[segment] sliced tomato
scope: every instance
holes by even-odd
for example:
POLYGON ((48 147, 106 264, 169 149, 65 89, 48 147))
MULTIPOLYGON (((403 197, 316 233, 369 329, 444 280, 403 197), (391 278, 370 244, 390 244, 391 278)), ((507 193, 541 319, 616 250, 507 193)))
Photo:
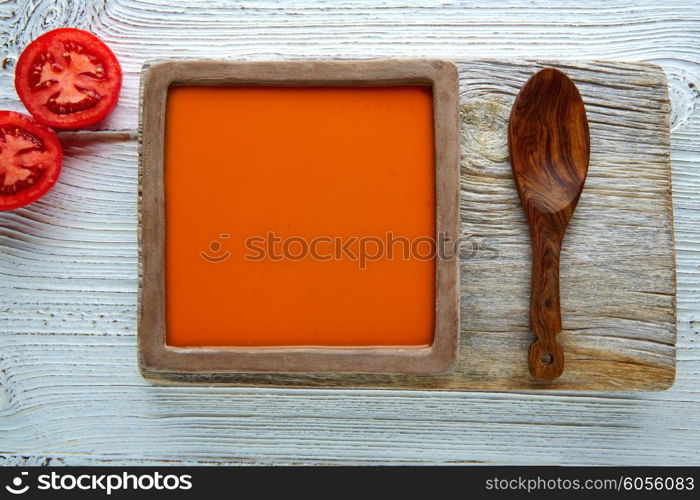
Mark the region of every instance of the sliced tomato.
POLYGON ((18 61, 15 74, 15 87, 20 98, 29 112, 42 124, 60 129, 74 129, 89 126, 101 121, 112 111, 117 102, 122 80, 121 68, 114 54, 100 39, 88 32, 73 28, 59 28, 42 35, 29 44, 22 53, 18 61))
POLYGON ((40 124, 28 115, 10 111, 0 111, 0 210, 10 210, 29 204, 43 196, 56 182, 60 174, 63 156, 61 146, 55 132, 49 128, 40 124))

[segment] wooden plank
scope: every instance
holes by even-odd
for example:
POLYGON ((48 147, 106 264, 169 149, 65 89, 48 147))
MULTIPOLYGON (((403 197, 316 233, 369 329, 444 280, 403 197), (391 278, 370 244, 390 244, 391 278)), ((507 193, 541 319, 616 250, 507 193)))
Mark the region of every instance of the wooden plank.
POLYGON ((459 360, 453 373, 433 376, 366 374, 261 374, 205 375, 170 373, 163 375, 176 383, 211 382, 249 385, 432 389, 508 389, 663 390, 672 384, 675 373, 675 271, 672 222, 668 92, 664 73, 656 66, 637 63, 587 62, 530 62, 477 60, 458 62, 462 103, 462 145, 461 228, 464 238, 461 267, 461 335, 459 360), (563 245, 561 278, 563 331, 559 339, 568 357, 565 375, 551 382, 532 379, 527 370, 527 349, 532 340, 528 325, 530 256, 529 235, 512 177, 507 148, 507 122, 512 102, 526 79, 546 64, 565 70, 579 87, 588 112, 592 150, 587 183, 563 245))
POLYGON ((485 248, 462 262, 463 348, 484 364, 469 363, 466 374, 492 388, 536 388, 549 387, 601 390, 641 389, 660 390, 673 383, 675 330, 675 280, 670 190, 667 102, 664 74, 657 68, 633 64, 606 63, 521 63, 484 61, 459 65, 466 81, 462 82, 464 151, 462 210, 463 232, 472 236, 474 244, 485 248), (591 157, 587 182, 564 241, 561 266, 562 311, 564 330, 560 339, 568 355, 565 375, 552 385, 533 382, 527 374, 524 347, 531 339, 528 329, 529 245, 527 226, 516 195, 507 156, 505 127, 513 98, 526 79, 544 64, 550 64, 564 71, 576 82, 586 105, 591 134, 591 157))
POLYGON ((645 465, 698 463, 700 408, 698 339, 700 335, 700 114, 700 70, 699 5, 693 1, 593 1, 554 7, 547 3, 516 1, 506 3, 405 1, 395 2, 256 2, 234 9, 222 2, 111 0, 96 3, 47 0, 31 2, 11 1, 0 4, 0 30, 6 67, 0 73, 0 108, 21 109, 12 85, 14 59, 27 41, 53 26, 78 25, 94 31, 115 48, 127 71, 120 106, 99 134, 65 134, 67 157, 62 179, 48 199, 18 212, 0 216, 0 464, 286 464, 479 463, 645 465), (136 111, 138 75, 144 59, 175 54, 188 57, 274 58, 309 57, 493 57, 645 60, 661 64, 669 79, 672 107, 672 159, 678 281, 678 373, 673 389, 663 393, 525 393, 315 390, 214 387, 152 387, 139 376, 135 356, 136 268, 136 111))
POLYGON ((697 54, 697 39, 693 28, 697 21, 691 16, 679 16, 680 12, 694 12, 694 0, 678 0, 660 5, 650 2, 592 0, 567 7, 551 8, 544 4, 477 2, 473 1, 438 3, 431 0, 391 1, 386 2, 337 0, 287 1, 283 7, 275 0, 259 0, 234 7, 226 0, 212 1, 203 6, 196 0, 110 0, 98 2, 72 2, 68 0, 47 0, 28 2, 16 0, 0 5, 0 14, 6 21, 2 24, 4 71, 0 71, 0 108, 22 111, 13 86, 14 63, 24 47, 32 40, 52 27, 73 26, 89 29, 102 38, 117 54, 124 70, 124 85, 117 110, 97 129, 135 130, 137 126, 138 96, 137 88, 142 64, 146 60, 165 57, 202 58, 222 58, 254 60, 308 58, 437 57, 455 60, 476 57, 493 57, 575 59, 658 60, 679 70, 697 54))

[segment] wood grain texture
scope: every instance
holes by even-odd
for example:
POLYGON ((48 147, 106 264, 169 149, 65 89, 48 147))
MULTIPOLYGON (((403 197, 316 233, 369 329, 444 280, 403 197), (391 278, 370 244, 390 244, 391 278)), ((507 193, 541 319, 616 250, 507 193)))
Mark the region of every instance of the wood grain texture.
POLYGON ((668 102, 665 76, 658 67, 640 63, 533 62, 501 60, 458 61, 462 110, 461 234, 466 240, 461 252, 461 336, 458 362, 452 373, 434 376, 363 374, 267 374, 251 373, 202 377, 168 372, 169 380, 183 383, 200 382, 256 386, 434 389, 493 389, 664 390, 672 384, 675 371, 675 279, 670 188, 668 102), (530 267, 531 259, 527 223, 521 209, 507 154, 507 119, 517 93, 529 77, 544 66, 563 67, 579 85, 589 115, 592 146, 588 186, 576 214, 562 254, 562 309, 567 320, 560 341, 569 354, 567 372, 554 382, 531 378, 526 357, 532 339, 528 318, 530 267))
MULTIPOLYGON (((532 76, 518 94, 510 113, 508 129, 509 157, 518 191, 530 228, 532 256, 530 299, 530 327, 537 338, 528 349, 528 368, 533 377, 548 380, 560 377, 565 365, 563 348, 556 340, 562 329, 560 298, 560 255, 564 236, 581 194, 587 174, 590 154, 590 139, 586 112, 581 96, 573 82, 562 72, 553 68, 545 68, 532 76)), ((664 140, 668 142, 668 136, 664 134, 664 140)))
MULTIPOLYGON (((700 64, 700 7, 692 1, 574 2, 555 8, 544 2, 364 2, 257 2, 234 7, 223 2, 111 1, 90 3, 62 1, 0 3, 0 37, 5 65, 0 73, 0 108, 21 109, 12 87, 13 64, 22 46, 42 32, 65 24, 91 28, 112 46, 127 70, 119 107, 100 132, 60 134, 66 142, 66 166, 57 187, 45 201, 0 217, 0 459, 3 464, 222 464, 518 463, 523 464, 699 464, 700 433, 700 223, 700 64), (138 374, 135 349, 137 148, 135 138, 138 73, 144 60, 165 55, 271 59, 285 57, 492 57, 644 60, 661 64, 670 81, 672 112, 672 161, 678 283, 678 371, 673 389, 662 393, 531 393, 310 390, 215 387, 161 387, 148 385, 138 374)), ((491 107, 502 110, 481 129, 464 128, 464 139, 479 144, 488 162, 468 167, 477 171, 496 161, 502 168, 471 188, 471 197, 512 208, 510 220, 498 223, 498 238, 479 231, 487 213, 468 218, 474 251, 492 257, 503 239, 515 239, 523 260, 505 264, 522 270, 518 281, 527 286, 527 231, 504 159, 505 139, 494 131, 504 128, 509 99, 484 100, 498 85, 484 79, 485 67, 473 66, 482 83, 461 92, 475 104, 463 110, 464 117, 489 115, 491 107)), ((476 287, 470 289, 470 311, 487 311, 494 298, 476 287)), ((487 260, 470 259, 465 267, 485 266, 491 283, 499 281, 498 266, 487 260)), ((514 93, 536 68, 526 63, 517 78, 505 78, 514 93)), ((651 309, 664 296, 635 292, 651 309)), ((520 313, 519 325, 525 333, 527 304, 509 304, 520 313)), ((497 321, 495 329, 509 332, 513 317, 497 321)), ((627 311, 608 310, 624 324, 627 311)), ((474 327, 497 339, 480 320, 474 327)), ((618 191, 596 186, 604 196, 618 191)))

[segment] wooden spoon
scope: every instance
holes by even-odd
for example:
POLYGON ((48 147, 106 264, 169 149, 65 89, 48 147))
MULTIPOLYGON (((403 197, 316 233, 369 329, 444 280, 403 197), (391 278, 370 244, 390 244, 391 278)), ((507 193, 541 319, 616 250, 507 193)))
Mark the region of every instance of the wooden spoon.
POLYGON ((587 174, 590 149, 589 131, 584 104, 574 83, 561 71, 547 67, 535 74, 520 91, 511 111, 508 134, 510 158, 518 192, 530 226, 532 250, 530 325, 537 339, 529 348, 528 363, 530 374, 537 379, 551 380, 560 376, 564 368, 564 352, 556 337, 562 328, 559 286, 559 266, 561 245, 565 232, 581 194, 587 174))

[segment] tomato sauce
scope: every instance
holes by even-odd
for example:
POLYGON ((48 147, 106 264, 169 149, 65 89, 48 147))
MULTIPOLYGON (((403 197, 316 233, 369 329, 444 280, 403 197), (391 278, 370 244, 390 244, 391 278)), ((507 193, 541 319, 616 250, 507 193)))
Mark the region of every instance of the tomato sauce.
POLYGON ((415 86, 376 87, 204 87, 172 87, 168 95, 165 136, 166 289, 167 345, 186 347, 223 346, 424 346, 432 343, 435 317, 435 259, 417 239, 435 238, 435 175, 432 95, 429 87, 415 86), (419 254, 404 255, 409 246, 407 239, 419 254), (358 253, 365 244, 365 263, 358 253))

